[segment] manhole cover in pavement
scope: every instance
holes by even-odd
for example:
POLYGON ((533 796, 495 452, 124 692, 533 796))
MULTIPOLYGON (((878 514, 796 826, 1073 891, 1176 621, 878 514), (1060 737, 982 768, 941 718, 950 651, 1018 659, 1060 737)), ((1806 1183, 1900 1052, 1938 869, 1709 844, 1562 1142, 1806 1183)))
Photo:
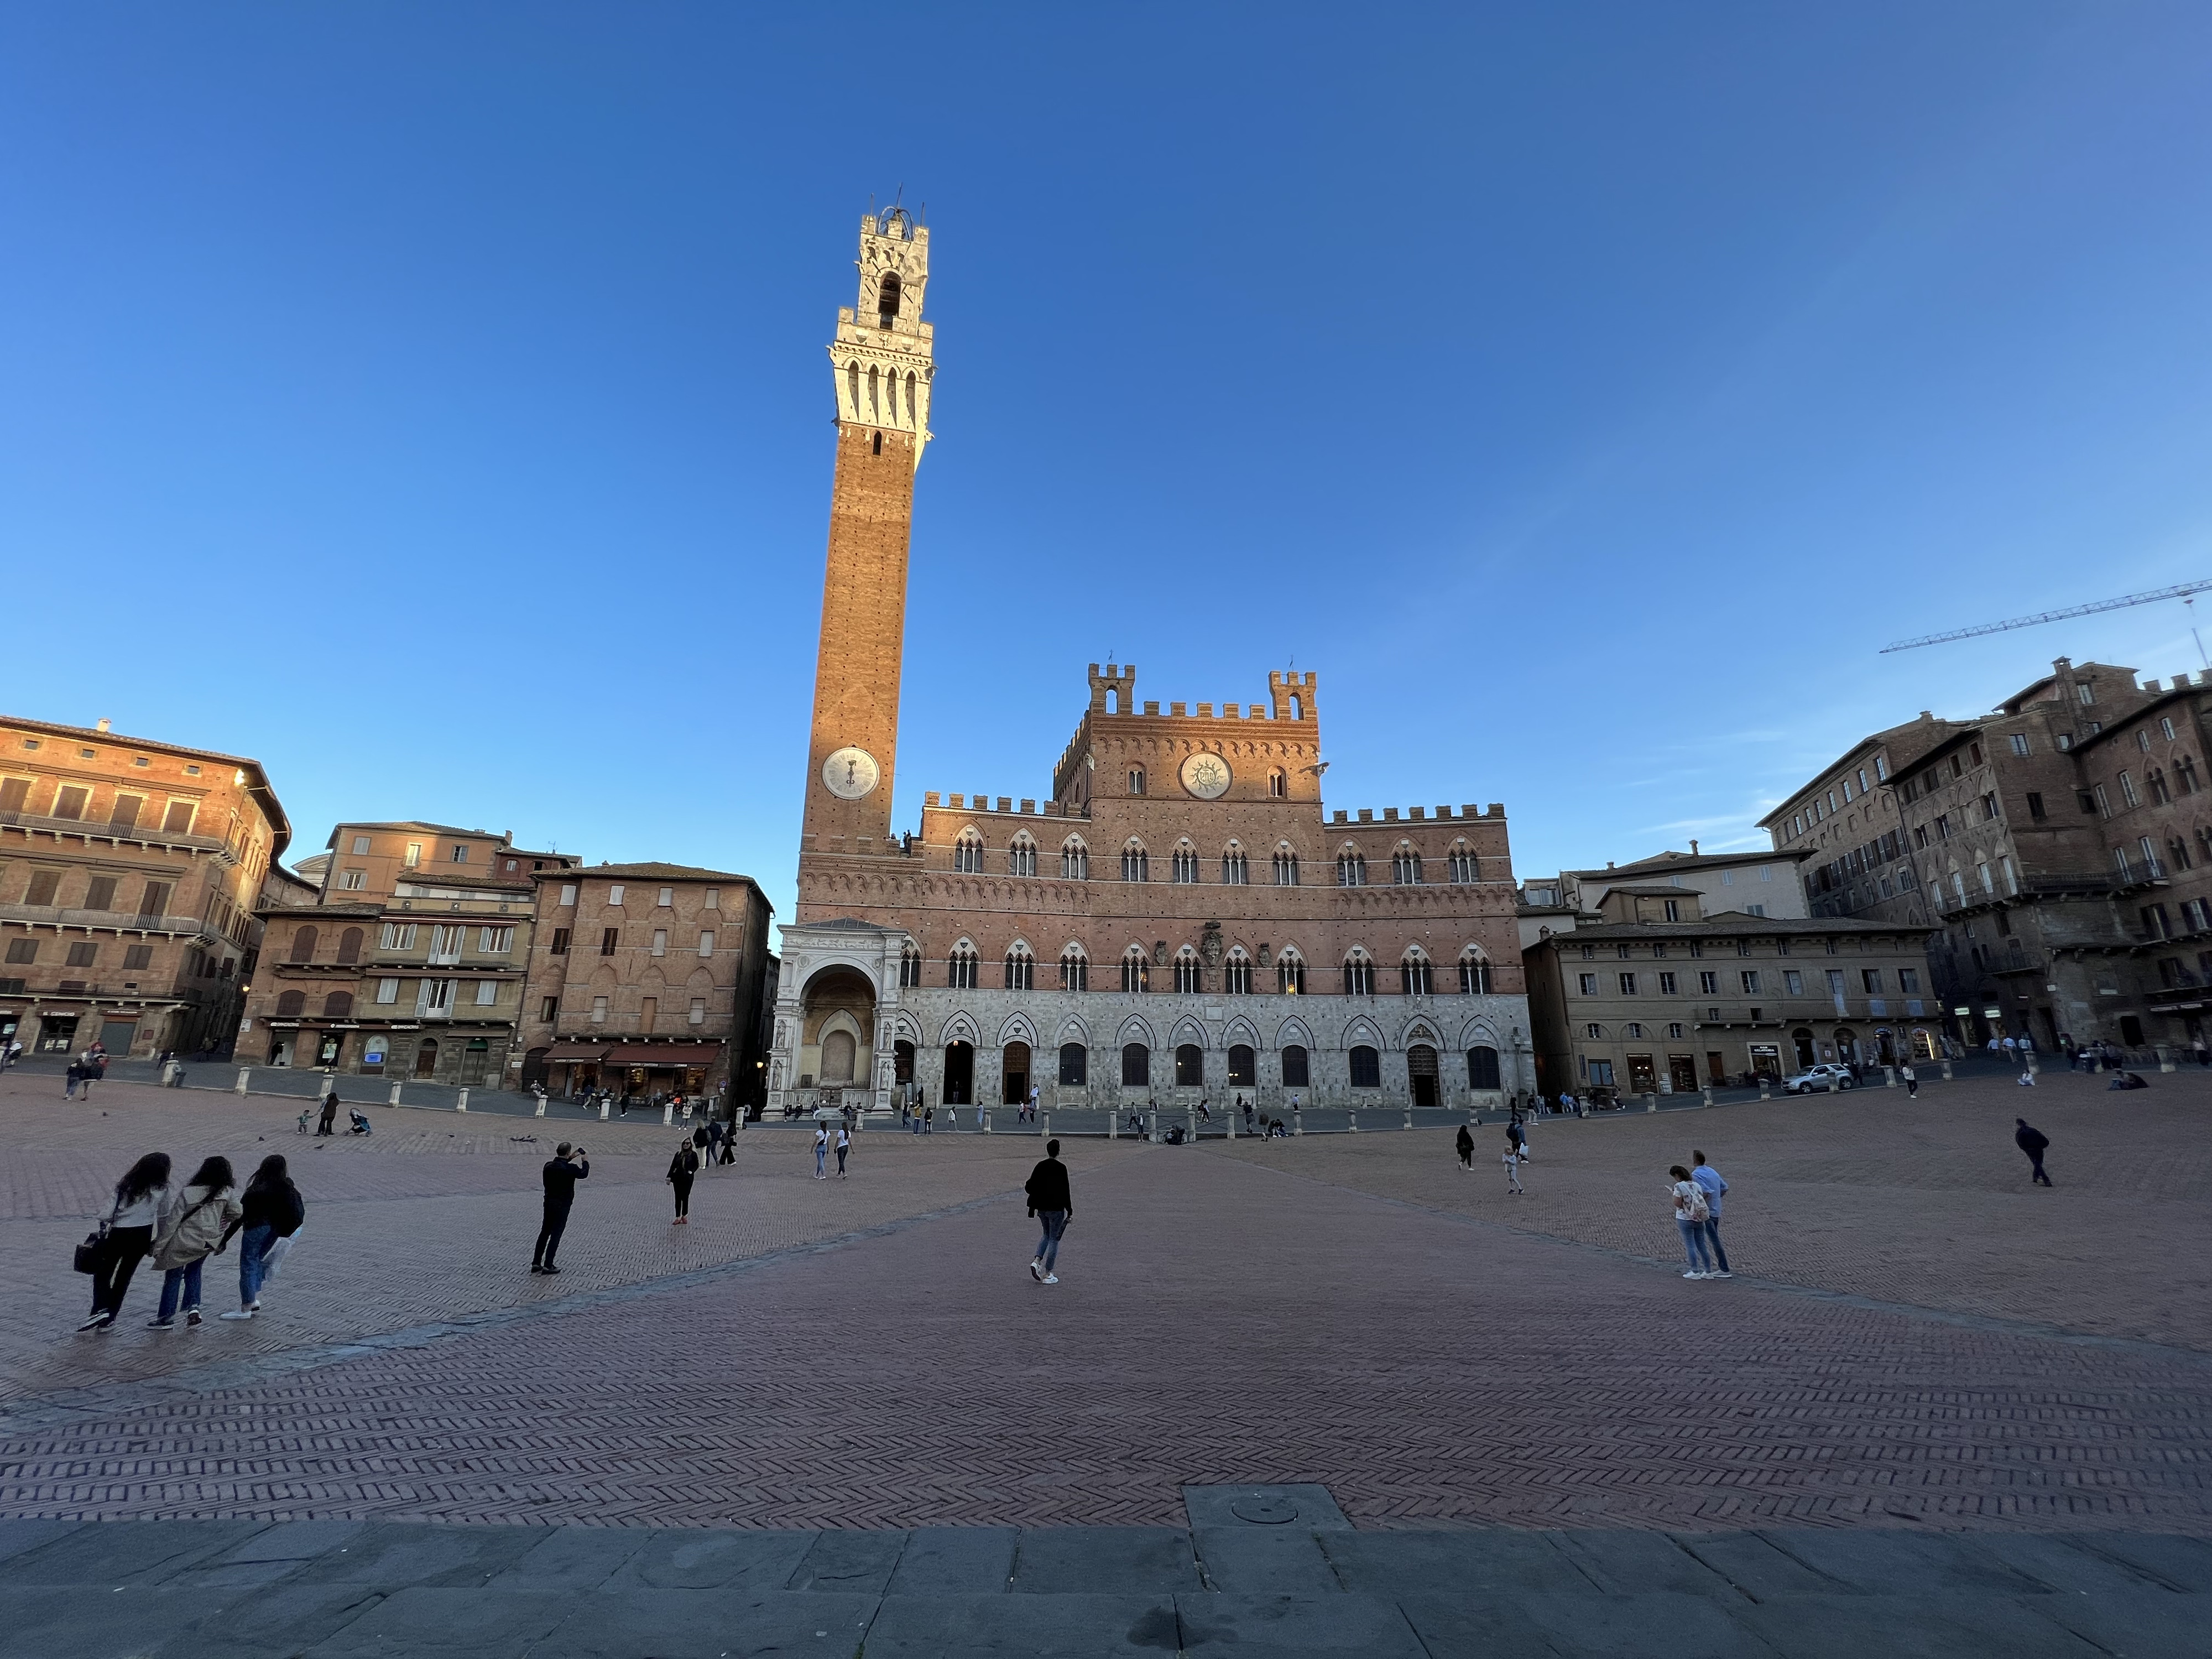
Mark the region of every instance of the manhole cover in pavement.
POLYGON ((1231 1513, 1245 1522, 1261 1525, 1285 1524, 1295 1521, 1298 1516, 1297 1506, 1287 1498, 1256 1494, 1234 1501, 1231 1506, 1231 1513))

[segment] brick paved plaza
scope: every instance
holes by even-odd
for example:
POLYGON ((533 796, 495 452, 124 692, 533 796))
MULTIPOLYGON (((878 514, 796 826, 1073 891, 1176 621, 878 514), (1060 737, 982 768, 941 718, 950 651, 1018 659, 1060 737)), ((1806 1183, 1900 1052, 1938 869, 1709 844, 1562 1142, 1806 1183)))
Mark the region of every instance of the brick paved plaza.
MULTIPOLYGON (((1538 1126, 1524 1197, 1506 1196, 1492 1127, 1468 1174, 1440 1128, 1167 1146, 1071 1139, 1078 1207, 1057 1288, 1030 1283, 1018 1183, 1040 1147, 1030 1135, 863 1133, 848 1182, 817 1182, 805 1127, 749 1129, 736 1165, 701 1177, 689 1229, 671 1228, 663 1171, 676 1135, 658 1127, 376 1108, 369 1139, 302 1138, 286 1100, 109 1084, 89 1106, 64 1103, 49 1076, 0 1078, 9 1140, 0 1225, 15 1315, 0 1339, 0 1659, 364 1659, 373 1655, 584 1659, 1354 1654, 1422 1659, 1856 1659, 1871 1648, 1932 1656, 2212 1654, 2212 1508, 2207 1505, 2209 1079, 2190 1072, 2124 1097, 2062 1073, 2031 1093, 1997 1081, 1538 1126), (123 1165, 153 1146, 179 1159, 287 1153, 311 1206, 303 1242, 252 1322, 149 1333, 150 1277, 112 1334, 74 1334, 86 1292, 67 1255, 123 1165), (1680 1279, 1663 1171, 1698 1146, 1729 1176, 1730 1282, 1680 1279), (540 1160, 564 1133, 593 1152, 558 1280, 526 1273, 540 1160), (2033 1189, 2008 1133, 2031 1107, 2058 1186, 2033 1189)), ((210 1311, 228 1301, 228 1257, 210 1278, 210 1311)))
POLYGON ((738 1166, 701 1179, 690 1229, 666 1225, 666 1131, 613 1124, 582 1132, 595 1157, 556 1281, 527 1275, 542 1125, 386 1110, 368 1141, 300 1138, 283 1103, 111 1085, 88 1109, 23 1073, 0 1081, 11 1142, 1 1223, 15 1316, 5 1329, 0 1513, 32 1517, 386 1517, 760 1527, 1179 1523, 1186 1482, 1321 1481, 1360 1528, 1475 1524, 1699 1528, 1790 1523, 2208 1531, 2207 1137, 2212 1079, 2183 1072, 2130 1096, 2060 1073, 2032 1092, 1991 1082, 1586 1122, 1545 1121, 1522 1198, 1506 1198, 1487 1129, 1474 1174, 1460 1173, 1442 1131, 1169 1146, 1071 1141, 1078 1201, 1060 1287, 1032 1285, 1018 1187, 1037 1144, 1018 1135, 864 1133, 849 1182, 815 1182, 805 1132, 748 1130, 738 1166), (149 1333, 155 1283, 143 1273, 116 1331, 72 1334, 85 1290, 67 1261, 107 1182, 149 1146, 176 1156, 289 1154, 312 1210, 301 1248, 255 1322, 149 1333), (1696 1144, 1729 1176, 1732 1282, 1680 1279, 1663 1169, 1696 1144), (2054 1190, 2031 1189, 2008 1131, 2027 1109, 2053 1141, 2054 1190))

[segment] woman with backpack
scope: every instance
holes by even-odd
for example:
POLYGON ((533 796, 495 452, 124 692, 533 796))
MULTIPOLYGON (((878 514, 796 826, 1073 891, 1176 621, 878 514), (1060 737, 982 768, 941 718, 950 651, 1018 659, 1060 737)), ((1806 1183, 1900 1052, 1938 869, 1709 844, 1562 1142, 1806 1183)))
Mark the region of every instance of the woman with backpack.
POLYGON ((672 1224, 688 1225, 690 1199, 694 1182, 701 1166, 700 1158, 690 1136, 687 1134, 680 1139, 665 1177, 673 1188, 675 1218, 672 1224))
POLYGON ((274 1154, 265 1158, 245 1189, 239 1216, 227 1224, 218 1252, 234 1234, 240 1234, 240 1308, 222 1313, 224 1321, 252 1319, 259 1310, 259 1295, 270 1267, 269 1255, 280 1239, 291 1239, 304 1222, 305 1203, 289 1176, 286 1158, 274 1154))
POLYGON ((1678 1164, 1668 1170, 1674 1181, 1670 1189, 1674 1217, 1685 1248, 1688 1267, 1682 1276, 1690 1279, 1704 1279, 1712 1275, 1712 1263, 1704 1226, 1710 1215, 1710 1206, 1704 1188, 1693 1179, 1690 1170, 1678 1164))
POLYGON ((235 1183, 232 1168, 226 1158, 207 1158, 170 1206, 154 1250, 153 1266, 165 1273, 157 1317, 147 1328, 163 1331, 173 1329, 180 1303, 188 1327, 200 1326, 203 1270, 205 1260, 221 1246, 232 1223, 242 1215, 242 1206, 233 1194, 235 1183))
POLYGON ((90 1244, 93 1300, 90 1315, 78 1328, 80 1331, 112 1328, 137 1267, 149 1249, 169 1197, 170 1158, 167 1154, 149 1153, 137 1161, 116 1185, 110 1212, 90 1244))

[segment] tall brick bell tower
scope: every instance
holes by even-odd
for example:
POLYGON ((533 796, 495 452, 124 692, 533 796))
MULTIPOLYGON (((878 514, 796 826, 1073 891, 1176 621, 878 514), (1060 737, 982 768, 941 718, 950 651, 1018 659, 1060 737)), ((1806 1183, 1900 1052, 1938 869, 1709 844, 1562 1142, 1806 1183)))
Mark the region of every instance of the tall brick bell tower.
POLYGON ((797 920, 803 923, 837 914, 823 893, 821 856, 889 853, 914 480, 926 444, 933 366, 932 325, 921 320, 928 274, 928 231, 896 207, 860 222, 858 304, 840 310, 836 340, 830 348, 837 407, 837 441, 802 836, 797 920))

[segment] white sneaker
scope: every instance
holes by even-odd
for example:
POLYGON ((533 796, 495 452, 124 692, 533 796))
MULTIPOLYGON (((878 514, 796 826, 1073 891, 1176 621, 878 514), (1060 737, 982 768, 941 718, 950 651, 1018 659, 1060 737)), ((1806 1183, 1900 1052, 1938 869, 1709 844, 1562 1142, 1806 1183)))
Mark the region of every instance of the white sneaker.
POLYGON ((1044 1282, 1044 1275, 1042 1271, 1041 1259, 1033 1259, 1029 1265, 1029 1269, 1033 1278, 1040 1282, 1044 1282))
POLYGON ((1710 1273, 1707 1277, 1714 1279, 1729 1279, 1733 1277, 1732 1273, 1728 1270, 1723 1269, 1710 1273))
POLYGON ((236 1321, 249 1320, 254 1316, 253 1313, 251 1310, 243 1309, 225 1311, 218 1316, 224 1321, 236 1321))
POLYGON ((1705 1273, 1694 1270, 1684 1272, 1681 1276, 1686 1279, 1700 1280, 1709 1277, 1705 1273))
POLYGON ((1055 1274, 1048 1273, 1043 1275, 1041 1282, 1047 1285, 1055 1285, 1060 1282, 1055 1274))

